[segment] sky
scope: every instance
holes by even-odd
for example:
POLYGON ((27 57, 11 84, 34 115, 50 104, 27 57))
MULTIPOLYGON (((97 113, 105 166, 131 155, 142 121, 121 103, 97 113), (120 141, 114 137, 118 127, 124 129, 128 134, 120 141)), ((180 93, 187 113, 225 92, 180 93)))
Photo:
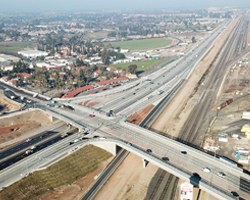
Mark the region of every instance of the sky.
POLYGON ((126 11, 133 10, 141 10, 164 9, 184 9, 188 8, 213 7, 231 6, 242 7, 250 7, 250 0, 0 0, 0 13, 21 12, 40 12, 63 11, 92 11, 101 10, 105 11, 116 10, 126 11))

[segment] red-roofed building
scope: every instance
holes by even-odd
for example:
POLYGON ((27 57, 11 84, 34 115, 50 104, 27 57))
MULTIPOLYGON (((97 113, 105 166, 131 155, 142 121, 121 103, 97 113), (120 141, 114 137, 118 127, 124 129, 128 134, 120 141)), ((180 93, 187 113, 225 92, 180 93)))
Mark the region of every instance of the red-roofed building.
POLYGON ((83 66, 79 66, 81 67, 77 67, 78 70, 86 68, 83 66))
POLYGON ((23 73, 19 73, 16 75, 23 77, 30 77, 31 75, 31 74, 24 72, 23 73))
POLYGON ((5 77, 2 77, 0 78, 6 82, 7 82, 8 78, 6 75, 5 77))
POLYGON ((62 98, 71 98, 84 91, 86 91, 90 89, 95 88, 91 85, 88 85, 80 88, 78 88, 75 90, 68 92, 65 94, 64 95, 62 98))
POLYGON ((110 71, 112 71, 117 74, 121 73, 122 71, 122 70, 114 68, 111 68, 110 71))
POLYGON ((97 83, 99 86, 104 85, 112 84, 117 83, 124 82, 128 81, 128 78, 126 77, 123 77, 119 78, 113 79, 102 81, 97 83))
POLYGON ((93 75, 94 73, 94 77, 100 76, 99 75, 103 72, 100 70, 95 70, 97 71, 94 71, 93 75))
POLYGON ((16 77, 15 79, 12 79, 7 82, 11 84, 13 84, 11 85, 17 86, 18 79, 17 81, 16 77))

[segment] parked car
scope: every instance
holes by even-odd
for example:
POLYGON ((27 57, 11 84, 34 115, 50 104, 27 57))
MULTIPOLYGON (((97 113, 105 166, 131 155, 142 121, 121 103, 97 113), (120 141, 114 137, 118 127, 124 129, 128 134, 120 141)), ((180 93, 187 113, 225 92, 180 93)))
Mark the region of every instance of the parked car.
POLYGON ((88 116, 92 118, 96 116, 92 114, 90 114, 90 115, 88 116))

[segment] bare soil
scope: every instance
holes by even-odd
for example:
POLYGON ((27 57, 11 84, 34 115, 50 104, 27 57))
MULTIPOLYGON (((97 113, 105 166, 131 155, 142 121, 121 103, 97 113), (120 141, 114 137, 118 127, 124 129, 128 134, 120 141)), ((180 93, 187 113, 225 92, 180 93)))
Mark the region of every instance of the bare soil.
POLYGON ((141 158, 131 153, 130 153, 125 160, 119 167, 113 175, 109 180, 103 187, 96 197, 93 199, 98 200, 102 200, 106 199, 111 200, 125 200, 129 199, 134 200, 143 200, 145 197, 151 180, 153 176, 159 168, 150 163, 148 165, 146 168, 143 168, 143 163, 141 158))
POLYGON ((133 115, 128 118, 127 121, 134 124, 139 125, 141 122, 149 113, 154 107, 153 103, 152 105, 151 103, 150 105, 143 109, 139 111, 133 115))
POLYGON ((10 111, 19 109, 23 106, 22 105, 14 101, 9 99, 3 94, 2 90, 0 90, 0 105, 4 108, 0 110, 0 112, 10 111))
POLYGON ((14 139, 22 136, 29 132, 33 131, 39 128, 44 127, 52 123, 48 118, 45 113, 41 111, 35 110, 36 111, 27 112, 23 114, 18 115, 11 117, 1 118, 0 121, 0 143, 4 143, 14 139))

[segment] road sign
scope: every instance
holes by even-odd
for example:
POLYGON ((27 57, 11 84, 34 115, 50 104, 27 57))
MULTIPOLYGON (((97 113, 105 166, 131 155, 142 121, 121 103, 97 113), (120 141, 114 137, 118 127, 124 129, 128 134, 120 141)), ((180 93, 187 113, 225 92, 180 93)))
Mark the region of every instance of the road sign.
POLYGON ((185 199, 192 200, 193 200, 193 185, 187 182, 186 182, 182 184, 181 185, 181 200, 187 200, 185 199))

